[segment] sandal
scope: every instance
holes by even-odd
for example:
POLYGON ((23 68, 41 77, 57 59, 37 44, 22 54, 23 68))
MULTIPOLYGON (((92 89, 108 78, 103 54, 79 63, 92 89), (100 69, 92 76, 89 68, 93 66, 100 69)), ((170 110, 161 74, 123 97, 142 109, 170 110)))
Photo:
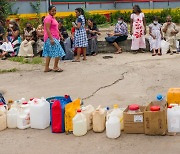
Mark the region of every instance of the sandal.
POLYGON ((84 58, 83 58, 84 61, 88 60, 84 58))
POLYGON ((159 53, 158 52, 158 56, 161 56, 163 54, 159 53))
POLYGON ((53 70, 51 69, 47 70, 44 70, 45 73, 50 72, 53 70))
POLYGON ((122 49, 121 48, 116 52, 113 54, 121 54, 122 53, 122 49))
POLYGON ((71 62, 80 62, 80 60, 74 60, 71 62))
POLYGON ((63 70, 59 68, 52 71, 56 72, 63 72, 63 70))
POLYGON ((156 56, 156 53, 153 53, 152 56, 156 56))

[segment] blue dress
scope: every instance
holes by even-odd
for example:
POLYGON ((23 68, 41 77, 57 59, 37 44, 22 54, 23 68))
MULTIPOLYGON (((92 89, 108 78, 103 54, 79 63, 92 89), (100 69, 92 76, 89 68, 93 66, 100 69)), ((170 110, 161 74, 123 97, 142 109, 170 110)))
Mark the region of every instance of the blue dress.
POLYGON ((54 45, 51 45, 50 40, 49 38, 45 41, 43 51, 43 56, 46 57, 56 58, 57 57, 64 57, 65 55, 65 53, 63 49, 60 44, 60 43, 57 39, 53 38, 55 43, 54 45))
POLYGON ((80 47, 86 47, 88 46, 88 42, 85 26, 85 19, 83 15, 80 15, 76 21, 76 23, 81 22, 81 26, 80 28, 75 30, 74 43, 75 48, 80 47))

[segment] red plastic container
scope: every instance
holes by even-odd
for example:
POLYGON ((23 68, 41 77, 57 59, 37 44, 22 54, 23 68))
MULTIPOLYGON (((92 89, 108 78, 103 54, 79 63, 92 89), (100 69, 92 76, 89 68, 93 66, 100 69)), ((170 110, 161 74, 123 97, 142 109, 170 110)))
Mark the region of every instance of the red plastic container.
POLYGON ((61 104, 59 100, 55 100, 52 106, 51 113, 51 124, 52 132, 55 133, 61 133, 63 132, 62 125, 62 111, 61 104))

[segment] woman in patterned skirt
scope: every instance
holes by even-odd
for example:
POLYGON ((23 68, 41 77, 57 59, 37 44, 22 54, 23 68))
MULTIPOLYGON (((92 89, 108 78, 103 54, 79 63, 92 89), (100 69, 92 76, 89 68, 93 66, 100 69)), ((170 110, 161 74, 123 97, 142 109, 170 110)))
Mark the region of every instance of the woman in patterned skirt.
POLYGON ((77 8, 76 10, 75 8, 75 12, 77 17, 76 23, 73 25, 75 28, 74 43, 74 47, 77 48, 77 56, 75 60, 72 62, 80 62, 80 58, 81 48, 83 51, 83 56, 84 56, 83 60, 87 60, 86 57, 86 49, 88 45, 87 34, 86 35, 85 23, 84 10, 81 8, 77 8))
POLYGON ((53 70, 49 68, 50 60, 51 58, 55 58, 53 71, 56 72, 60 72, 64 71, 62 69, 58 67, 58 65, 60 58, 61 57, 65 56, 65 53, 61 46, 59 42, 60 39, 58 27, 58 23, 55 18, 56 11, 56 7, 54 6, 50 6, 49 9, 49 15, 46 16, 44 20, 44 41, 43 56, 46 57, 46 61, 45 68, 44 72, 49 72, 53 70))

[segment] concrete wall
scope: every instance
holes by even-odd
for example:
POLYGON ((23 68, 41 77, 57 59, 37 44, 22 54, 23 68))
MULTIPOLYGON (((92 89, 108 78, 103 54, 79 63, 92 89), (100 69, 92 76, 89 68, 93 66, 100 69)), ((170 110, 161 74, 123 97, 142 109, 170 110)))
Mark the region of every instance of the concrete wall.
MULTIPOLYGON (((128 2, 123 3, 121 2, 113 3, 114 2, 110 3, 92 4, 91 3, 77 4, 70 4, 72 3, 64 4, 56 4, 57 10, 59 12, 70 12, 74 11, 74 9, 78 7, 82 7, 86 9, 87 10, 111 10, 132 9, 132 6, 136 4, 140 6, 143 9, 152 9, 169 8, 175 8, 180 7, 180 2, 144 2, 126 3, 128 2)), ((18 1, 13 5, 12 10, 15 11, 19 6, 19 9, 18 13, 21 14, 26 14, 35 13, 31 6, 30 5, 30 1, 18 1)), ((46 1, 41 1, 41 12, 46 12, 47 8, 47 5, 46 1)))

